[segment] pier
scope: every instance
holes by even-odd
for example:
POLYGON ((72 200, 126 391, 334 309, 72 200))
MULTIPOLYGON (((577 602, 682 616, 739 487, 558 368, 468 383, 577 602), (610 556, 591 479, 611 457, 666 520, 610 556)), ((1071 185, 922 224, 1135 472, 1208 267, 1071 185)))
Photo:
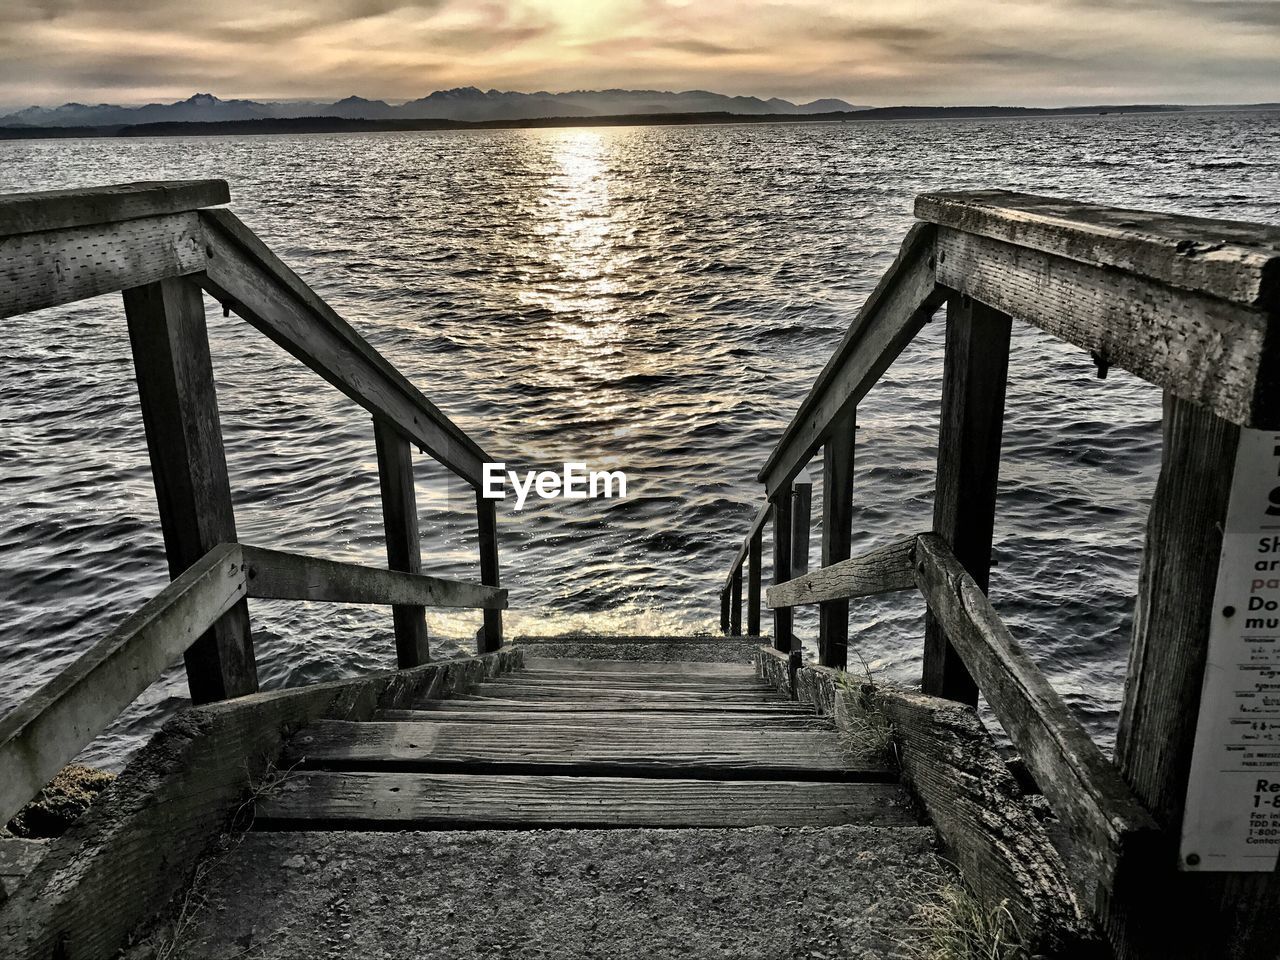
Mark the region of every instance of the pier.
POLYGON ((65 835, 45 842, 0 838, 0 954, 17 958, 144 956, 640 956, 769 956, 911 956, 926 944, 917 916, 944 885, 960 885, 984 912, 1007 915, 1029 957, 1268 958, 1280 956, 1280 821, 1244 809, 1239 779, 1218 758, 1236 755, 1249 782, 1280 772, 1280 748, 1270 740, 1271 647, 1236 616, 1273 588, 1239 580, 1280 488, 1270 451, 1280 451, 1280 228, 1124 210, 998 191, 922 194, 913 228, 758 472, 763 494, 718 595, 723 636, 506 638, 500 557, 494 501, 481 495, 485 463, 496 462, 235 217, 225 182, 189 181, 0 197, 0 317, 15 332, 24 313, 121 291, 172 583, 0 722, 0 812, 6 822, 176 660, 183 657, 193 705, 169 722, 65 835), (1115 757, 1096 746, 987 598, 1012 323, 1028 323, 1091 354, 1099 376, 1122 368, 1165 391, 1163 465, 1151 508, 1134 621, 1125 696, 1115 757), (367 411, 379 472, 387 552, 385 568, 299 555, 238 541, 204 324, 211 297, 367 411), (942 308, 946 338, 933 524, 853 557, 857 406, 942 308), (354 680, 259 691, 248 604, 256 598, 389 606, 397 670, 354 680), (898 590, 918 593, 926 615, 919 691, 848 671, 850 603, 898 590), (475 579, 433 577, 420 543, 413 480, 415 447, 475 490, 475 579), (475 657, 433 660, 425 607, 483 610, 475 657), (814 458, 822 481, 821 566, 808 570, 814 458), (816 660, 806 660, 792 617, 805 604, 821 610, 816 660), (975 709, 982 697, 1017 754, 1002 752, 975 709), (1252 662, 1251 687, 1227 676, 1240 660, 1252 662))

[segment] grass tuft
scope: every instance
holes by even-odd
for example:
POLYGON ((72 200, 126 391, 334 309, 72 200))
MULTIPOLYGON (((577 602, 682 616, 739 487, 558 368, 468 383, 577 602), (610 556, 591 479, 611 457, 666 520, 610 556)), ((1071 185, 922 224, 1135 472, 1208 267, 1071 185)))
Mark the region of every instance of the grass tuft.
POLYGON ((987 908, 963 885, 953 882, 940 887, 933 901, 922 905, 916 915, 918 937, 906 946, 911 960, 1029 960, 1030 956, 1016 921, 1004 900, 994 908, 987 908))
POLYGON ((859 656, 862 667, 862 677, 855 677, 846 672, 839 673, 837 694, 843 701, 842 721, 839 725, 839 731, 846 748, 852 753, 860 757, 883 759, 896 764, 898 760, 892 725, 886 716, 878 710, 867 706, 863 693, 865 686, 874 688, 876 684, 867 661, 859 656))

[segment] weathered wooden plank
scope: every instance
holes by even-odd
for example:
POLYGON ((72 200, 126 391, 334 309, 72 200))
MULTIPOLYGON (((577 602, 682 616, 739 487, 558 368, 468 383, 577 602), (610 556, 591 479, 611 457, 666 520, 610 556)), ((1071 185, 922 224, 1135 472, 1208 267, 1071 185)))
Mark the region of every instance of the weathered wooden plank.
POLYGON ((199 213, 203 227, 206 257, 202 282, 212 294, 294 356, 375 416, 387 422, 475 488, 481 483, 481 464, 489 459, 482 449, 430 402, 342 318, 335 313, 228 210, 212 210, 199 213))
MULTIPOLYGON (((375 417, 374 428, 384 532, 389 570, 412 574, 421 574, 421 558, 415 485, 410 444, 391 426, 375 417)), ((424 605, 399 603, 393 606, 392 613, 398 665, 405 668, 420 665, 431 660, 424 605)))
POLYGON ((1100 267, 948 228, 938 228, 938 282, 1095 354, 1102 363, 1128 371, 1237 425, 1279 429, 1280 330, 1267 313, 1199 293, 1183 291, 1136 274, 1100 267))
POLYGON ((573 713, 610 712, 646 712, 680 714, 704 714, 708 713, 770 715, 784 714, 810 716, 811 711, 798 708, 792 703, 785 701, 736 702, 728 701, 703 702, 696 700, 672 701, 573 701, 557 698, 545 700, 515 699, 469 693, 457 695, 445 701, 416 701, 411 705, 416 709, 473 709, 478 710, 501 709, 573 713))
POLYGON ((1033 662, 1005 628, 982 591, 940 538, 929 533, 918 537, 915 558, 919 587, 1049 802, 1077 842, 1081 857, 1076 868, 1080 887, 1098 897, 1112 889, 1118 871, 1130 857, 1148 857, 1159 828, 1124 781, 1116 767, 1105 758, 1033 662))
POLYGON ((726 587, 722 589, 719 596, 720 606, 720 628, 721 634, 726 636, 730 634, 730 589, 726 587))
POLYGON ((587 724, 576 728, 532 727, 515 730, 500 724, 318 721, 293 738, 286 753, 286 762, 310 766, 444 767, 474 767, 483 772, 526 772, 533 768, 545 768, 547 773, 597 770, 612 776, 627 772, 720 774, 724 779, 757 779, 763 777, 835 780, 884 780, 893 777, 882 765, 850 756, 834 734, 814 731, 663 730, 660 736, 639 726, 603 736, 587 724))
POLYGON ((720 692, 735 691, 750 693, 763 691, 757 680, 753 676, 729 677, 673 675, 599 674, 568 675, 556 672, 537 672, 522 670, 494 682, 504 686, 516 686, 530 688, 583 689, 597 691, 624 691, 629 689, 720 692))
POLYGON ((247 696, 182 712, 130 761, 124 772, 63 836, 49 842, 49 850, 0 912, 0 956, 14 960, 47 960, 52 956, 81 960, 117 956, 141 921, 149 917, 176 892, 186 887, 213 838, 228 828, 238 813, 245 813, 244 799, 276 762, 283 735, 320 717, 364 719, 380 706, 419 696, 433 687, 462 689, 487 676, 520 664, 520 651, 505 651, 485 657, 448 661, 395 673, 247 696))
POLYGON ((570 711, 557 711, 495 707, 473 701, 459 702, 456 710, 449 707, 449 701, 443 701, 432 710, 398 709, 380 711, 373 719, 391 721, 407 721, 530 724, 548 726, 577 726, 588 724, 599 729, 613 728, 632 729, 639 725, 658 730, 674 727, 688 729, 732 729, 749 730, 771 728, 806 730, 823 728, 824 721, 807 712, 767 712, 735 713, 704 711, 699 713, 628 710, 585 709, 570 711))
POLYGON ((14 837, 0 837, 0 906, 14 892, 43 856, 47 849, 47 841, 14 837))
POLYGON ((728 635, 735 636, 741 635, 742 611, 742 594, 743 572, 739 565, 731 578, 731 586, 729 592, 729 610, 728 635))
MULTIPOLYGON (((1011 329, 1011 318, 982 304, 954 295, 948 302, 933 531, 943 539, 983 593, 988 589, 1011 329)), ((976 705, 979 691, 933 614, 926 611, 922 687, 925 693, 976 705)))
POLYGON ((809 553, 812 523, 812 481, 807 471, 802 469, 801 473, 796 477, 793 486, 791 549, 792 554, 791 569, 792 578, 805 573, 809 570, 809 553))
POLYGON ((246 578, 239 547, 233 544, 217 547, 183 573, 143 607, 0 720, 0 766, 6 773, 0 780, 0 823, 6 822, 181 655, 212 624, 244 598, 246 578))
POLYGON ((678 660, 666 662, 625 661, 540 658, 527 651, 524 661, 525 667, 518 674, 522 676, 545 674, 571 674, 580 673, 595 676, 606 674, 670 677, 748 677, 752 675, 751 666, 743 664, 685 661, 678 660))
POLYGON ((758 637, 760 633, 761 595, 762 540, 763 533, 762 529, 757 528, 748 539, 747 544, 749 550, 748 557, 747 622, 747 637, 758 637))
MULTIPOLYGON (((236 529, 208 341, 203 296, 197 284, 179 277, 124 290, 124 303, 149 454, 170 575, 175 578, 218 544, 236 541, 236 529)), ((246 603, 242 600, 187 650, 184 657, 192 700, 199 704, 257 691, 257 671, 246 603)))
MULTIPOLYGON (((478 540, 481 572, 481 582, 494 588, 500 585, 499 545, 495 500, 484 498, 481 490, 476 490, 478 540)), ((491 652, 503 646, 503 621, 499 609, 486 609, 484 613, 483 631, 479 638, 479 652, 491 652)))
MULTIPOLYGON (((779 585, 791 579, 792 549, 791 539, 792 529, 792 485, 788 482, 777 489, 772 495, 774 505, 773 514, 773 585, 779 585)), ((773 645, 778 650, 789 651, 794 643, 792 610, 785 607, 773 607, 773 645)))
POLYGON ((770 588, 766 594, 769 607, 790 607, 830 600, 869 596, 916 587, 911 556, 915 541, 915 536, 900 539, 850 559, 814 571, 770 588))
MULTIPOLYGON (((856 438, 856 407, 836 419, 823 447, 823 507, 821 557, 821 566, 827 569, 851 557, 854 462, 856 438)), ((849 610, 848 600, 841 598, 823 601, 820 608, 819 637, 819 656, 821 664, 842 669, 846 666, 849 610)))
POLYGON ((829 826, 851 824, 886 827, 915 825, 909 801, 899 784, 541 776, 513 776, 299 771, 257 803, 256 818, 269 826, 274 820, 311 829, 355 825, 384 829, 435 829, 657 827, 829 826))
POLYGON ((1165 394, 1162 468, 1150 508, 1135 611, 1128 675, 1117 737, 1116 760, 1127 780, 1165 832, 1160 855, 1136 866, 1104 906, 1104 922, 1121 958, 1166 955, 1211 956, 1229 946, 1229 956, 1246 960, 1269 960, 1280 954, 1280 874, 1176 873, 1176 866, 1194 745, 1222 545, 1241 430, 1211 412, 1165 394))
POLYGON ((364 604, 397 604, 460 608, 506 607, 506 590, 468 582, 346 563, 245 545, 244 552, 251 571, 248 597, 364 604))
POLYGON ((0 319, 204 270, 201 224, 193 212, 108 224, 93 225, 0 238, 0 319))
POLYGON ((1280 307, 1280 227, 1112 207, 1000 190, 931 192, 916 197, 915 216, 933 223, 1098 266, 1122 270, 1175 286, 1258 308, 1280 307))
POLYGON ((653 664, 681 661, 740 664, 748 662, 757 639, 714 636, 669 637, 575 636, 566 635, 558 637, 535 637, 517 638, 516 642, 523 645, 528 654, 540 657, 565 657, 577 659, 631 660, 653 664))
POLYGON ((168 215, 228 203, 231 198, 226 180, 201 180, 138 182, 104 186, 0 195, 0 240, 18 234, 51 231, 168 215))
POLYGON ((934 269, 934 226, 917 223, 907 235, 897 256, 857 315, 759 473, 758 478, 765 483, 770 497, 808 462, 830 432, 835 422, 854 408, 937 309, 946 295, 937 290, 934 269))
POLYGON ((738 702, 750 704, 769 696, 766 692, 746 687, 721 690, 708 690, 701 688, 690 688, 683 690, 667 690, 642 687, 578 687, 553 684, 525 685, 513 683, 487 684, 480 688, 477 694, 511 700, 553 700, 567 702, 605 701, 614 703, 659 702, 679 703, 683 702, 704 703, 738 702))

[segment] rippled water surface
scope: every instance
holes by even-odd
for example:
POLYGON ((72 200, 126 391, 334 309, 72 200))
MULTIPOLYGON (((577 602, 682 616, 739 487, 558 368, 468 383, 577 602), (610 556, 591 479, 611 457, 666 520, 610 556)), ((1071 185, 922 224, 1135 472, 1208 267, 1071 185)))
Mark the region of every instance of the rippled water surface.
MULTIPOLYGON (((220 177, 230 180, 236 213, 495 458, 528 469, 577 460, 628 472, 626 500, 540 501, 500 512, 504 582, 512 589, 508 633, 712 631, 718 626, 717 591, 761 494, 754 474, 911 222, 912 196, 932 188, 1001 187, 1170 211, 1274 222, 1280 215, 1280 113, 1035 120, 734 126, 0 143, 0 192, 152 179, 220 177)), ((6 322, 0 358, 0 710, 9 708, 160 588, 167 578, 120 297, 111 296, 6 322)), ((1011 364, 992 595, 1010 625, 1098 738, 1109 742, 1122 687, 1143 523, 1159 460, 1159 392, 1121 371, 1099 381, 1088 356, 1018 326, 1011 364)), ((370 564, 385 562, 370 419, 244 323, 212 309, 209 328, 241 540, 370 564)), ((942 322, 931 324, 859 410, 854 550, 929 526, 937 428, 942 322)), ((389 611, 259 602, 251 605, 263 682, 270 687, 338 677, 392 665, 389 611)), ((471 496, 437 465, 416 459, 425 568, 443 576, 477 576, 471 496)), ((913 681, 920 664, 921 602, 908 597, 854 605, 852 642, 871 667, 913 681)), ((94 762, 116 762, 186 695, 176 669, 88 753, 94 762)), ((480 625, 476 614, 428 613, 437 651, 457 651, 480 625)), ((798 629, 812 642, 813 618, 798 617, 798 629)))

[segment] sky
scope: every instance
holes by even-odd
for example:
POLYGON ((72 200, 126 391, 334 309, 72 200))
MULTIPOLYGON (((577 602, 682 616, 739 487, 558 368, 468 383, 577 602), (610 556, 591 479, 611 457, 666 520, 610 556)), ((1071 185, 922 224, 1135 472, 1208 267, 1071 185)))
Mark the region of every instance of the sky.
POLYGON ((198 92, 259 99, 337 98, 351 94, 401 101, 459 85, 529 91, 616 87, 670 90, 698 89, 801 101, 835 95, 856 104, 1006 104, 1047 105, 1142 102, 1218 103, 1280 101, 1280 0, 844 0, 780 2, 765 0, 292 0, 0 0, 0 106, 55 105, 66 101, 128 103, 177 100, 198 92))

